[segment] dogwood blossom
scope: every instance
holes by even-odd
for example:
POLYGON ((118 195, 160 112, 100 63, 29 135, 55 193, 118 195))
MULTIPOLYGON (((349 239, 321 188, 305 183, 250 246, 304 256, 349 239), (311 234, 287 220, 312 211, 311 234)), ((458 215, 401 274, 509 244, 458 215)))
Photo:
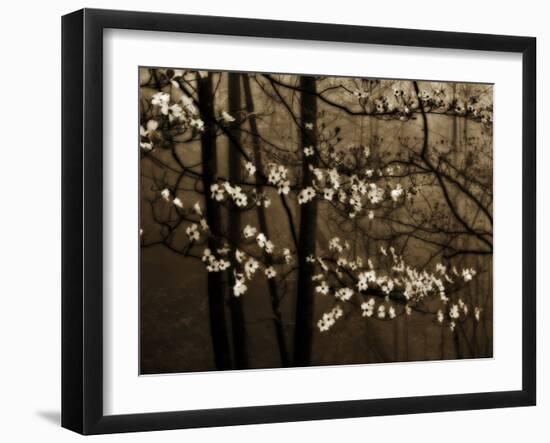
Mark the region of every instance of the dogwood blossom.
POLYGON ((334 190, 331 188, 325 188, 323 191, 323 195, 326 200, 332 201, 333 199, 334 194, 334 190))
POLYGON ((256 171, 256 168, 253 163, 249 162, 246 162, 245 164, 245 168, 250 176, 254 175, 256 171))
POLYGON ((170 95, 167 93, 161 92, 157 92, 152 96, 151 103, 154 106, 160 109, 160 110, 163 115, 167 115, 169 110, 170 95))
POLYGON ((224 198, 224 188, 219 185, 215 183, 216 184, 212 184, 210 188, 211 192, 211 197, 215 199, 217 201, 222 201, 224 198))
POLYGON ((259 233, 256 238, 256 240, 258 244, 258 246, 262 248, 265 247, 267 241, 267 237, 263 233, 259 233))
POLYGON ((283 251, 283 255, 286 263, 288 264, 292 262, 293 260, 293 258, 289 249, 288 248, 284 248, 283 251))
POLYGON ((193 209, 197 215, 202 216, 202 210, 200 205, 199 202, 196 202, 193 207, 193 209))
POLYGON ((343 248, 340 242, 340 238, 338 237, 333 237, 329 242, 329 250, 334 250, 340 253, 343 251, 343 248))
POLYGON ((372 204, 376 204, 380 203, 383 199, 384 193, 384 189, 380 187, 379 187, 374 183, 370 183, 369 185, 369 189, 367 195, 368 198, 372 204))
POLYGON ((235 118, 225 111, 222 111, 221 115, 221 119, 226 123, 230 123, 235 121, 235 118))
POLYGON ((481 313, 481 309, 479 307, 475 307, 474 310, 474 315, 476 320, 479 321, 480 321, 481 313))
POLYGON ((200 240, 200 234, 198 230, 198 225, 194 223, 192 224, 186 228, 186 233, 191 241, 196 241, 200 240))
POLYGON ((246 254, 242 251, 238 249, 236 249, 235 252, 235 257, 238 263, 242 263, 245 258, 246 258, 246 254))
POLYGON ((335 296, 336 298, 341 300, 344 301, 349 301, 355 292, 350 288, 344 287, 336 291, 335 296))
POLYGON ((249 258, 245 264, 245 272, 248 279, 252 279, 251 278, 259 267, 259 264, 257 260, 253 258, 249 258))
POLYGON ((327 295, 329 291, 329 287, 326 282, 327 281, 322 281, 319 285, 315 287, 315 291, 323 295, 327 295))
POLYGON ((472 278, 476 275, 476 271, 473 269, 465 269, 462 271, 462 275, 463 277, 465 282, 472 280, 472 278))
POLYGON ((204 129, 204 122, 200 119, 191 118, 189 121, 189 125, 197 130, 197 131, 202 132, 204 129))
POLYGON ((243 231, 244 235, 244 237, 248 239, 256 236, 257 230, 256 228, 251 226, 252 225, 246 225, 243 231))
POLYGON ((247 289, 244 278, 242 279, 236 279, 233 288, 233 293, 235 297, 238 297, 245 293, 247 289))
POLYGON ((449 315, 452 319, 456 319, 459 318, 460 315, 459 310, 459 306, 455 304, 454 303, 451 307, 451 308, 449 311, 449 315))
POLYGON ((298 202, 299 204, 303 204, 313 200, 316 194, 314 188, 310 186, 300 191, 300 192, 298 196, 298 202))
POLYGON ((366 291, 368 288, 368 274, 367 272, 363 272, 358 275, 357 287, 359 291, 366 291))
POLYGON ((162 190, 161 193, 162 198, 167 201, 170 201, 170 190, 166 188, 162 190))
POLYGON ((401 185, 402 184, 397 184, 395 188, 391 191, 391 197, 393 201, 397 201, 400 198, 404 191, 401 185))

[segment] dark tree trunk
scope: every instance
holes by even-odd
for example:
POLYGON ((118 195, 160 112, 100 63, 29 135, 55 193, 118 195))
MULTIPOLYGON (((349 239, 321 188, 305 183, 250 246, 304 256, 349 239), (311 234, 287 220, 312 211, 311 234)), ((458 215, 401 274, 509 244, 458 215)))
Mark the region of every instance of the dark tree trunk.
MULTIPOLYGON (((210 228, 211 235, 207 244, 212 251, 218 249, 221 236, 221 225, 220 208, 211 198, 210 186, 215 180, 217 169, 216 131, 213 102, 212 74, 198 78, 198 90, 199 102, 203 120, 205 124, 205 129, 201 136, 204 193, 205 199, 205 216, 210 228)), ((217 273, 208 273, 208 294, 210 326, 212 341, 216 369, 231 369, 231 357, 225 315, 225 307, 223 273, 217 273)))
MULTIPOLYGON (((239 113, 241 109, 241 88, 240 79, 241 75, 236 73, 228 73, 228 113, 235 118, 235 121, 230 123, 229 131, 231 135, 229 142, 228 161, 229 159, 229 179, 231 183, 237 183, 241 181, 241 156, 237 145, 240 141, 239 120, 239 113)), ((229 306, 231 315, 232 335, 232 340, 234 356, 234 365, 236 369, 245 369, 248 365, 248 359, 246 347, 246 334, 244 321, 243 308, 241 298, 234 296, 232 290, 235 280, 232 270, 228 270, 228 274, 231 285, 229 292, 229 306)), ((230 243, 236 247, 239 245, 241 234, 241 216, 240 209, 234 205, 231 205, 229 210, 228 219, 228 238, 230 243)), ((231 259, 234 269, 238 272, 242 272, 241 266, 235 259, 234 254, 231 259)))
MULTIPOLYGON (((307 263, 306 257, 315 253, 317 210, 316 199, 300 206, 300 217, 298 255, 299 266, 297 287, 296 308, 296 321, 294 337, 294 366, 308 366, 311 361, 313 330, 315 326, 314 317, 313 283, 311 279, 313 264, 307 263)), ((301 136, 301 148, 317 145, 317 113, 316 90, 316 81, 314 77, 300 76, 301 98, 300 102, 301 136)), ((302 171, 302 188, 311 186, 313 177, 309 168, 310 164, 316 165, 317 151, 314 156, 308 157, 303 156, 302 171)))
MULTIPOLYGON (((278 345, 281 363, 282 368, 290 366, 290 358, 287 347, 284 326, 280 309, 280 303, 275 279, 268 279, 268 285, 274 322, 274 326, 278 345)), ((252 136, 253 154, 254 162, 259 168, 262 164, 262 158, 261 147, 259 141, 259 134, 254 113, 254 104, 251 91, 249 75, 243 75, 243 85, 247 111, 250 115, 248 119, 252 136)), ((259 205, 257 209, 258 222, 260 231, 270 238, 264 206, 259 205)), ((267 266, 272 265, 272 257, 268 254, 264 254, 264 259, 267 266)), ((263 192, 263 187, 259 184, 255 187, 258 193, 263 192)))

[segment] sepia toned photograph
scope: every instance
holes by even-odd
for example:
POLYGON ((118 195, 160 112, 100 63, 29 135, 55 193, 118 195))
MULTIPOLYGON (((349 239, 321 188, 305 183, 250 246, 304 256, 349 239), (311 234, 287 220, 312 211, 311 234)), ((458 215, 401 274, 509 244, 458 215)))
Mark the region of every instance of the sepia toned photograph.
POLYGON ((457 83, 420 79, 383 79, 291 74, 228 72, 180 68, 140 67, 139 76, 140 227, 140 374, 149 374, 493 358, 493 84, 457 83))

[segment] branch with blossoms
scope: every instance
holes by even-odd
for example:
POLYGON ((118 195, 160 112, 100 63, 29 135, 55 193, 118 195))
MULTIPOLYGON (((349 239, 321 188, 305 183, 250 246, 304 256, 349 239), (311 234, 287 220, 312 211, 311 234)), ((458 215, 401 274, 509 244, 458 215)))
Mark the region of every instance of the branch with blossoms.
MULTIPOLYGON (((389 251, 382 247, 380 251, 384 260, 380 260, 377 267, 371 258, 365 261, 360 257, 349 258, 349 244, 343 244, 337 236, 329 241, 329 250, 333 253, 328 256, 310 256, 307 261, 319 271, 312 279, 316 284, 315 292, 321 296, 332 297, 336 304, 330 311, 324 313, 317 324, 320 331, 327 332, 343 314, 343 306, 350 306, 354 309, 360 309, 363 317, 386 321, 395 319, 400 315, 410 315, 414 311, 431 316, 440 324, 447 323, 453 332, 458 321, 464 320, 470 313, 470 307, 459 298, 453 295, 476 276, 476 270, 472 268, 465 268, 459 271, 453 266, 450 270, 439 262, 433 271, 419 270, 405 263, 403 257, 397 254, 392 246, 389 251), (434 301, 441 305, 437 311, 427 308, 427 304, 433 305, 434 301), (390 273, 383 270, 383 264, 390 268, 390 273)), ((472 311, 476 321, 480 321, 481 307, 475 306, 472 311)))
MULTIPOLYGON (((350 83, 354 79, 337 79, 337 85, 318 91, 315 95, 321 102, 347 114, 351 116, 370 116, 385 119, 397 119, 404 122, 420 114, 422 106, 425 112, 431 114, 465 118, 482 123, 488 128, 492 128, 493 116, 493 108, 492 103, 484 98, 483 93, 459 96, 444 87, 437 88, 425 87, 418 95, 410 86, 409 82, 395 81, 391 87, 365 89, 360 87, 346 86, 345 82, 350 83)), ((276 75, 262 74, 263 78, 274 85, 302 93, 309 93, 298 86, 280 80, 276 75)))

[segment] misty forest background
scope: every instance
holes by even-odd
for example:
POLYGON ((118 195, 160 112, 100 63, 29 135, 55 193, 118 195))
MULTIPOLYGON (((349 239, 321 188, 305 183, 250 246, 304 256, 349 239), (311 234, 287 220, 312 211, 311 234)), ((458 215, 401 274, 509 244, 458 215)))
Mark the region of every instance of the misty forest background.
POLYGON ((492 85, 269 74, 232 73, 174 69, 140 68, 141 266, 140 372, 151 373, 492 357, 492 204, 493 200, 492 85))

